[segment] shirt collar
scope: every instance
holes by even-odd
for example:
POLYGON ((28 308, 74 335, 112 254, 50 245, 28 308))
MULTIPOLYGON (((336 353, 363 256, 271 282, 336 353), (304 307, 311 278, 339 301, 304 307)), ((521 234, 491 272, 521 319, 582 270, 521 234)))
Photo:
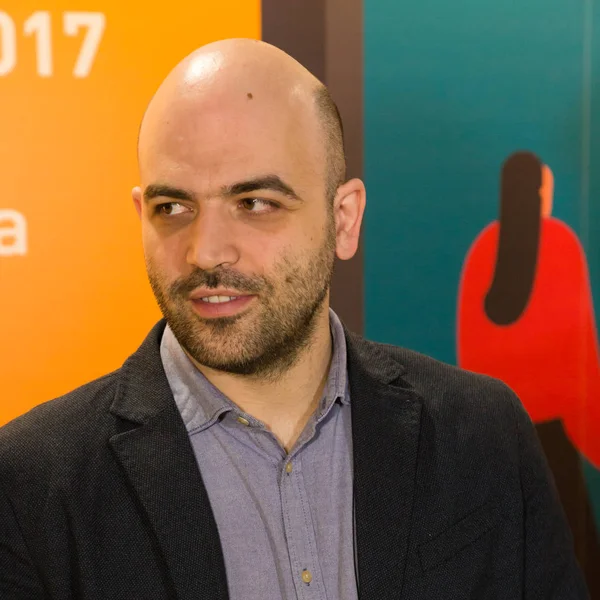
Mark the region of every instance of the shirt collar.
MULTIPOLYGON (((162 338, 160 348, 161 359, 174 398, 188 433, 194 433, 210 426, 216 422, 223 413, 230 411, 241 415, 239 407, 207 380, 205 376, 195 367, 182 348, 167 324, 162 338)), ((317 421, 321 421, 338 399, 343 404, 350 404, 347 381, 347 355, 345 335, 341 322, 333 310, 329 308, 330 326, 333 350, 331 364, 323 396, 317 410, 317 421)))

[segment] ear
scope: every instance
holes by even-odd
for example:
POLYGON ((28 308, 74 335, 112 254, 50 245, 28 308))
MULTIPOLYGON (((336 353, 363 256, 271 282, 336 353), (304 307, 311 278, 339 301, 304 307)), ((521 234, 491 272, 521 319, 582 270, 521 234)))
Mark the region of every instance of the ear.
POLYGON ((141 218, 142 208, 142 196, 143 196, 141 188, 137 186, 132 189, 132 197, 135 208, 139 218, 141 218))
POLYGON ((364 183, 359 179, 350 180, 338 188, 334 202, 334 216, 336 227, 336 256, 342 260, 347 260, 353 257, 357 250, 359 241, 360 229, 366 204, 366 192, 364 183))

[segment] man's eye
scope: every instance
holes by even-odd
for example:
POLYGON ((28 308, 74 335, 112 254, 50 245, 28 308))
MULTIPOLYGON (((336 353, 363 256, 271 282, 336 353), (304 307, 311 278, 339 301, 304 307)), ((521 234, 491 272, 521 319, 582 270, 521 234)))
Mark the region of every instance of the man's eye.
POLYGON ((245 198, 240 201, 240 205, 247 212, 255 214, 264 213, 270 212, 279 207, 275 202, 259 198, 245 198))
POLYGON ((181 214, 187 211, 188 209, 179 203, 175 202, 166 203, 160 204, 155 207, 155 213, 159 215, 171 216, 174 215, 181 214))

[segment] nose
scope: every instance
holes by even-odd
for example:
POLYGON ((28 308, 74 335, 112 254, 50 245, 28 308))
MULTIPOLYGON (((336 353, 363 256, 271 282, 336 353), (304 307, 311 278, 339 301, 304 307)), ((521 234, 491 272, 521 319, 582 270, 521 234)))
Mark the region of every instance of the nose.
POLYGON ((216 203, 203 206, 192 227, 192 233, 187 252, 187 262, 204 270, 210 270, 222 265, 233 265, 239 260, 239 252, 235 242, 233 219, 227 215, 226 207, 216 203))

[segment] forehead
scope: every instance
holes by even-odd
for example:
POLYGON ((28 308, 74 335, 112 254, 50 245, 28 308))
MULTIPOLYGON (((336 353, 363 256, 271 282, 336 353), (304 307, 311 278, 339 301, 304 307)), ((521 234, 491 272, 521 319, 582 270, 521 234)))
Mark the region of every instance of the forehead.
POLYGON ((140 140, 140 169, 144 185, 158 180, 192 188, 199 194, 210 193, 221 186, 267 173, 279 175, 297 187, 309 188, 321 184, 324 174, 323 146, 320 140, 320 132, 313 116, 303 107, 285 106, 250 90, 234 95, 198 99, 183 97, 169 103, 148 115, 140 140))

